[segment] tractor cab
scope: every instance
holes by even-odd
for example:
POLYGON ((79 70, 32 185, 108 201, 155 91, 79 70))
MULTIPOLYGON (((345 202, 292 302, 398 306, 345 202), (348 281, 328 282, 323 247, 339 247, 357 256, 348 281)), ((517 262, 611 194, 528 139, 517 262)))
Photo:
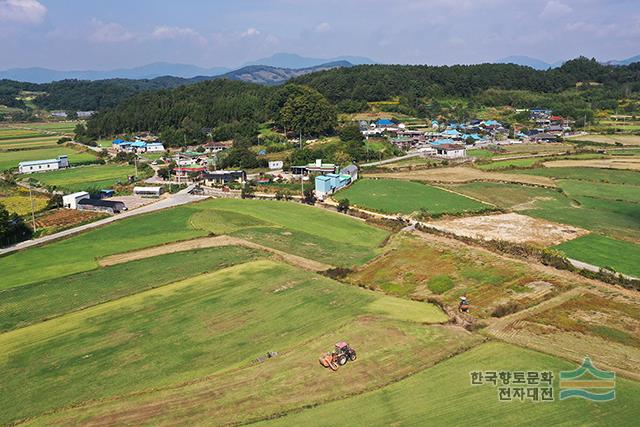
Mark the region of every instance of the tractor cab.
POLYGON ((459 307, 459 311, 462 312, 466 313, 469 311, 470 305, 469 301, 467 300, 465 296, 461 296, 460 299, 459 307))

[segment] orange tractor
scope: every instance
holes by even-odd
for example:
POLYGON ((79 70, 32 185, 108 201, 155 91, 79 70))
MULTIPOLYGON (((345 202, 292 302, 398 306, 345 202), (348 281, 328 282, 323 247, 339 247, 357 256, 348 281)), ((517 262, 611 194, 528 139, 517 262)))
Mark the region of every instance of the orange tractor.
POLYGON ((340 342, 335 344, 335 348, 333 352, 330 353, 328 352, 323 355, 319 358, 319 361, 322 366, 329 368, 333 371, 337 371, 339 367, 345 365, 349 361, 355 361, 357 357, 356 351, 352 348, 345 342, 340 342))

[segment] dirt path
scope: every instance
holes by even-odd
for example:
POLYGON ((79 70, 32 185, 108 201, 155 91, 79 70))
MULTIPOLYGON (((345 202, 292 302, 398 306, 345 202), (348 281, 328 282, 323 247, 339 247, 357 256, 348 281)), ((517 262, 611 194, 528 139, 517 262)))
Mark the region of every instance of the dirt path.
POLYGON ((318 272, 333 268, 330 265, 311 260, 264 246, 240 238, 224 236, 207 237, 173 243, 140 250, 136 251, 113 255, 98 260, 99 265, 104 267, 166 254, 206 248, 230 246, 241 246, 249 248, 261 250, 274 254, 282 260, 290 264, 311 271, 318 272))

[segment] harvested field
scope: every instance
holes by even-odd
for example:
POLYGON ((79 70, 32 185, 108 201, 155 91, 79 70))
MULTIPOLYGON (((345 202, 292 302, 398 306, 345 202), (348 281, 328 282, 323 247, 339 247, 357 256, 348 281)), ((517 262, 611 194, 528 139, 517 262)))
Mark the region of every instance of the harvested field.
POLYGON ((640 135, 636 135, 614 134, 610 135, 594 134, 590 134, 586 135, 578 135, 574 137, 567 138, 568 142, 573 139, 577 141, 586 141, 598 143, 612 144, 612 145, 617 143, 625 145, 640 145, 640 135))
POLYGON ((563 160, 549 161, 544 163, 545 167, 553 168, 574 167, 588 167, 592 168, 615 169, 640 170, 640 158, 629 158, 595 159, 587 160, 563 160))
POLYGON ((367 177, 408 180, 425 181, 435 183, 462 183, 478 181, 503 182, 521 183, 526 184, 549 187, 557 187, 552 179, 540 176, 529 176, 492 172, 487 172, 468 167, 452 167, 450 168, 439 168, 407 172, 389 173, 377 173, 367 174, 367 177))
POLYGON ((594 289, 575 288, 535 307, 498 320, 487 328, 487 332, 496 337, 510 343, 527 347, 579 362, 587 354, 597 361, 602 369, 610 369, 635 379, 640 379, 637 369, 640 364, 640 349, 639 345, 640 327, 640 305, 636 299, 611 290, 605 291, 594 289))
POLYGON ((260 245, 243 239, 227 236, 217 236, 190 240, 173 243, 154 247, 137 251, 114 255, 99 260, 99 265, 103 267, 119 264, 131 261, 173 253, 206 248, 225 246, 241 246, 249 248, 261 250, 275 254, 284 261, 295 266, 308 270, 317 272, 327 270, 333 266, 304 258, 260 245))
POLYGON ((516 243, 526 243, 544 246, 551 246, 589 234, 586 230, 514 213, 477 216, 428 222, 428 225, 439 230, 462 236, 487 240, 501 240, 516 243))
POLYGON ((36 226, 39 228, 55 227, 53 228, 69 228, 81 224, 94 221, 109 216, 103 213, 88 211, 82 211, 71 209, 57 209, 59 210, 50 211, 36 219, 36 226))

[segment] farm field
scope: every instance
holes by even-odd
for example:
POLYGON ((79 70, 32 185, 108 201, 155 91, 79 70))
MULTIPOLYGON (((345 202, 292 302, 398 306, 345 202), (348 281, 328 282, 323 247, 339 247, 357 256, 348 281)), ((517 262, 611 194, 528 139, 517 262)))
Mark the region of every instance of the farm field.
POLYGON ((502 154, 511 156, 516 155, 525 155, 548 154, 559 154, 573 151, 576 147, 570 143, 524 143, 522 144, 513 144, 501 146, 499 147, 506 152, 502 154))
POLYGON ((601 267, 606 267, 611 268, 615 271, 636 277, 640 277, 640 244, 636 244, 628 242, 612 239, 601 235, 591 234, 572 241, 565 242, 555 247, 569 257, 601 267))
POLYGON ((135 174, 135 167, 131 165, 107 164, 109 165, 95 165, 85 166, 35 174, 31 176, 44 185, 58 189, 63 189, 69 192, 85 190, 89 188, 107 188, 112 186, 119 182, 127 182, 127 177, 135 174))
MULTIPOLYGON (((514 184, 484 183, 474 183, 452 186, 455 190, 506 209, 557 223, 570 225, 607 235, 617 239, 627 240, 640 243, 640 225, 638 214, 640 206, 634 198, 638 188, 634 180, 640 179, 628 171, 606 171, 583 169, 562 170, 560 175, 572 178, 557 180, 564 193, 550 189, 538 188, 514 184), (629 181, 629 184, 613 184, 603 183, 603 179, 612 182, 622 182, 629 181)), ((546 171, 551 169, 542 168, 536 171, 546 171)))
POLYGON ((41 136, 37 137, 32 137, 13 139, 8 139, 0 140, 0 156, 2 156, 2 152, 12 150, 30 150, 40 148, 53 148, 58 147, 57 142, 60 138, 60 136, 41 136))
POLYGON ((354 205, 364 208, 386 213, 398 213, 409 214, 423 210, 430 215, 458 214, 484 211, 492 207, 463 196, 421 183, 386 179, 368 180, 361 180, 334 196, 335 200, 346 198, 354 205))
POLYGON ((640 384, 619 377, 616 382, 617 396, 615 401, 604 404, 579 399, 557 400, 559 370, 574 370, 577 365, 555 357, 505 344, 492 342, 482 345, 439 364, 407 379, 375 391, 308 409, 263 423, 260 425, 306 425, 319 424, 328 426, 339 424, 346 414, 362 425, 413 425, 417 420, 424 425, 458 425, 461 416, 466 417, 471 425, 490 425, 499 420, 506 425, 539 425, 541 419, 553 425, 634 425, 637 414, 636 408, 640 403, 640 384), (501 402, 498 398, 498 388, 489 384, 474 386, 470 384, 470 371, 498 371, 504 370, 519 371, 525 370, 554 371, 555 401, 549 403, 519 402, 501 402))
POLYGON ((46 212, 36 217, 36 225, 39 235, 49 234, 98 220, 109 216, 108 214, 99 212, 74 210, 70 209, 54 209, 46 212))
POLYGON ((548 161, 544 163, 544 166, 548 168, 561 168, 584 167, 608 169, 623 169, 635 171, 640 171, 640 158, 632 157, 616 157, 618 158, 591 160, 558 160, 548 161))
POLYGON ((586 353, 604 369, 613 370, 629 378, 640 380, 640 376, 637 371, 637 363, 640 358, 640 306, 636 295, 593 288, 577 288, 539 306, 499 319, 488 327, 486 332, 490 335, 508 342, 559 356, 579 363, 586 353))
POLYGON ((434 159, 427 159, 423 157, 412 157, 414 158, 405 159, 390 163, 386 163, 381 165, 376 166, 376 168, 387 169, 406 168, 436 165, 440 162, 434 159))
POLYGON ((476 168, 468 167, 448 167, 444 168, 437 168, 404 172, 380 173, 369 173, 365 176, 373 178, 394 179, 416 181, 424 181, 434 183, 462 183, 478 181, 501 182, 510 182, 550 187, 555 187, 554 181, 546 176, 541 176, 521 175, 503 172, 495 172, 483 171, 476 168))
POLYGON ((490 163, 480 164, 477 167, 483 170, 491 171, 494 170, 528 168, 540 163, 540 164, 552 160, 556 163, 555 159, 598 159, 603 158, 603 155, 591 153, 585 153, 581 154, 575 154, 567 156, 545 157, 535 157, 516 159, 497 160, 497 159, 490 163))
POLYGON ((594 134, 590 134, 586 135, 579 135, 572 137, 567 138, 568 141, 574 140, 579 141, 585 141, 599 143, 609 144, 613 145, 615 144, 630 145, 640 145, 640 135, 610 134, 612 135, 594 134))
MULTIPOLYGON (((309 380, 308 361, 314 360, 325 341, 331 346, 346 320, 352 320, 356 342, 365 337, 360 348, 371 352, 372 358, 356 365, 350 387, 357 389, 398 378, 420 366, 427 367, 456 349, 477 341, 474 337, 466 338, 442 328, 425 328, 424 323, 438 322, 447 318, 436 310, 422 315, 419 322, 404 321, 405 307, 418 303, 399 300, 391 305, 385 301, 390 298, 368 291, 342 285, 320 276, 270 261, 254 261, 173 283, 0 335, 0 370, 7 379, 0 386, 3 395, 10 393, 17 398, 0 402, 0 423, 40 415, 46 411, 84 401, 100 402, 100 398, 125 396, 138 390, 185 386, 194 378, 218 376, 232 381, 249 369, 251 377, 270 368, 269 364, 250 366, 256 357, 269 351, 287 354, 294 351, 294 359, 289 361, 287 375, 274 380, 273 387, 291 387, 290 380, 298 372, 303 375, 293 383, 309 380), (315 346, 300 348, 303 368, 298 370, 294 350, 300 343, 317 342, 315 346), (384 354, 406 354, 390 365, 374 355, 384 354), (368 320, 356 320, 361 315, 374 316, 368 320), (427 353, 427 346, 433 354, 420 361, 427 353), (366 372, 378 372, 377 376, 362 375, 366 372), (233 376, 225 376, 227 370, 233 370, 233 376), (33 385, 29 388, 21 387, 25 382, 33 385), (58 369, 47 369, 53 363, 58 369), (92 381, 79 380, 91 376, 92 381)), ((318 399, 334 392, 335 385, 320 381, 318 394, 301 395, 299 404, 318 399)), ((242 386, 226 388, 234 392, 224 400, 246 400, 245 396, 255 391, 252 381, 242 386)), ((207 385, 217 387, 225 383, 217 378, 207 385)), ((248 416, 242 411, 235 411, 235 418, 248 416)), ((82 411, 75 416, 86 417, 87 411, 82 411)))
MULTIPOLYGON (((3 204, 9 211, 17 214, 23 216, 31 213, 32 207, 31 199, 29 195, 29 191, 16 185, 10 185, 0 180, 0 204, 3 204)), ((34 211, 38 212, 42 210, 47 206, 49 199, 47 196, 33 191, 33 203, 34 211)))
POLYGON ((527 175, 534 175, 548 177, 558 179, 567 179, 594 182, 601 182, 615 184, 623 184, 640 185, 640 174, 634 171, 605 169, 582 167, 560 167, 548 168, 544 167, 542 168, 526 169, 515 171, 509 171, 508 174, 527 175))
POLYGON ((91 231, 43 246, 16 253, 0 258, 0 268, 3 272, 3 280, 0 284, 0 290, 93 269, 98 266, 97 259, 106 256, 214 234, 228 234, 286 252, 334 265, 347 267, 361 264, 371 259, 381 252, 380 247, 387 237, 389 232, 368 225, 359 220, 343 215, 293 203, 270 201, 227 199, 216 199, 170 209, 133 218, 128 218, 91 231), (23 273, 26 268, 31 272, 27 278, 23 273))
POLYGON ((500 305, 509 300, 517 301, 520 310, 543 301, 573 286, 570 282, 562 278, 531 269, 525 264, 506 259, 491 253, 473 249, 462 244, 448 239, 438 239, 432 235, 424 234, 423 238, 403 236, 399 236, 390 243, 384 255, 349 274, 345 280, 352 284, 382 291, 390 295, 420 299, 436 297, 446 306, 455 311, 460 296, 464 295, 473 302, 475 318, 489 319, 494 310, 500 305))
POLYGON ((61 155, 68 155, 70 164, 79 163, 93 162, 97 161, 96 156, 89 152, 80 152, 70 148, 58 146, 53 148, 49 148, 33 149, 16 151, 0 152, 0 171, 12 169, 17 169, 19 162, 25 161, 42 160, 55 158, 61 155))

